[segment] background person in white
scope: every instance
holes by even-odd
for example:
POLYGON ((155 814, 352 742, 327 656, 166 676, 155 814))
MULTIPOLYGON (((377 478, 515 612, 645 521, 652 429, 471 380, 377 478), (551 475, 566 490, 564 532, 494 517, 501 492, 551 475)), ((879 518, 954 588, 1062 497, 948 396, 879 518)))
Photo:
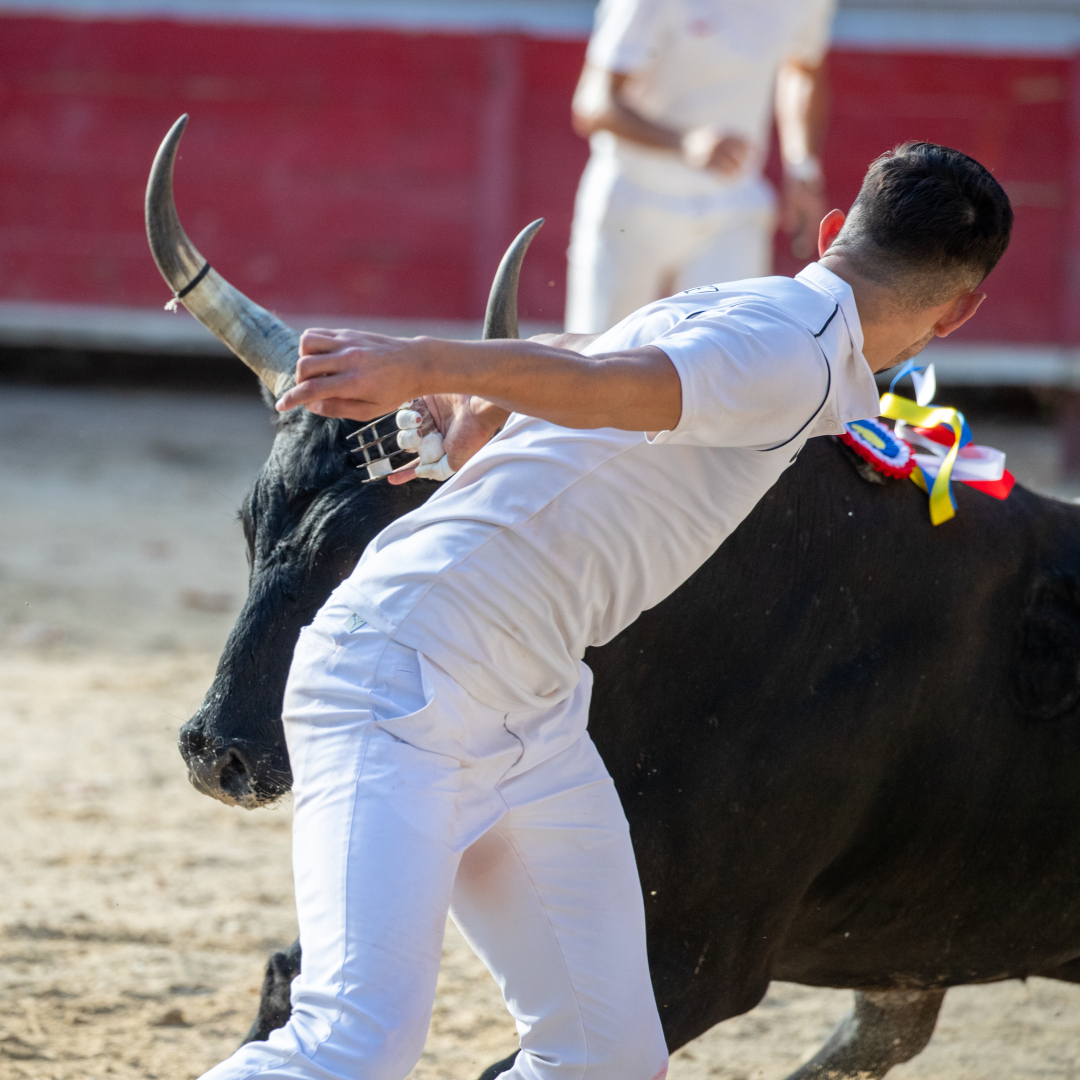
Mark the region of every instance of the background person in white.
POLYGON ((461 469, 424 504, 381 532, 298 641, 284 700, 285 728, 294 777, 294 870, 303 957, 288 1024, 210 1071, 209 1080, 403 1080, 423 1051, 447 910, 501 985, 523 1048, 507 1080, 660 1080, 668 1059, 646 963, 644 908, 625 816, 586 729, 591 682, 583 651, 607 641, 683 582, 737 526, 810 438, 878 411, 873 375, 966 322, 984 298, 974 290, 1007 245, 1011 214, 1004 192, 980 165, 956 152, 920 143, 874 163, 848 225, 838 209, 825 216, 818 238, 823 258, 798 276, 707 286, 647 306, 601 337, 574 341, 587 355, 535 341, 459 342, 394 338, 354 331, 308 330, 302 340, 296 385, 276 406, 367 419, 414 398, 439 417, 451 466, 461 469))
POLYGON ((566 331, 602 332, 646 303, 695 285, 771 274, 776 198, 762 174, 771 134, 770 106, 774 100, 785 174, 782 225, 793 234, 792 252, 802 259, 813 258, 817 226, 825 210, 819 153, 828 113, 823 65, 836 0, 601 0, 572 110, 575 131, 590 138, 591 156, 578 189, 569 253, 566 331))

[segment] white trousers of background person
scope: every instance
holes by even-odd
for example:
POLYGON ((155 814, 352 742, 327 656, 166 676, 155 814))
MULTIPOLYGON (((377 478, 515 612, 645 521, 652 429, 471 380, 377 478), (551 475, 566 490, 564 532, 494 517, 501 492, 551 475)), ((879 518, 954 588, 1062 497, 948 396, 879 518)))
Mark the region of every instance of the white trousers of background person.
POLYGON ((772 272, 772 245, 776 222, 775 195, 765 179, 744 184, 729 200, 715 197, 679 198, 651 193, 624 178, 616 162, 606 157, 593 157, 587 165, 577 193, 569 252, 565 330, 572 333, 602 333, 645 305, 691 287, 765 276, 772 272))
POLYGON ((249 1043, 205 1075, 204 1080, 404 1080, 421 1055, 430 1021, 447 912, 497 980, 518 1029, 522 1051, 506 1080, 655 1080, 666 1073, 667 1054, 647 967, 643 902, 626 820, 609 775, 585 730, 592 675, 582 664, 582 681, 573 697, 544 712, 502 714, 480 704, 427 658, 363 625, 333 597, 298 641, 285 698, 285 729, 294 777, 293 861, 303 961, 292 989, 292 1017, 266 1043, 249 1043))

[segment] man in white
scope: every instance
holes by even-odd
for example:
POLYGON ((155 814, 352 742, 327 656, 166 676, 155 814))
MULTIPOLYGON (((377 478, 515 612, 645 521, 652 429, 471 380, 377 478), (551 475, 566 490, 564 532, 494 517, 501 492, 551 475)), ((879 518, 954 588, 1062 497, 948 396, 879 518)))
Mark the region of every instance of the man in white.
POLYGON ((601 0, 572 110, 575 131, 590 138, 591 156, 578 189, 569 253, 566 328, 568 332, 600 333, 648 302, 695 285, 770 274, 776 199, 762 172, 768 151, 773 100, 784 168, 783 227, 791 233, 795 256, 809 260, 824 207, 820 151, 827 111, 823 61, 836 0, 601 0))
POLYGON ((498 981, 520 1033, 521 1050, 507 1080, 656 1080, 666 1072, 667 1052, 648 974, 643 904, 627 824, 609 776, 586 731, 592 677, 581 658, 668 595, 716 550, 811 438, 878 412, 873 374, 966 322, 984 297, 974 290, 1004 249, 1012 216, 1002 190, 981 166, 958 152, 918 143, 874 163, 849 225, 836 209, 820 225, 821 259, 798 276, 702 287, 647 306, 600 338, 562 339, 585 354, 537 341, 405 340, 353 331, 309 330, 303 337, 296 384, 276 406, 367 419, 414 399, 437 418, 454 476, 425 503, 374 538, 356 568, 300 636, 285 697, 285 727, 295 781, 294 864, 303 966, 293 988, 291 1020, 265 1043, 250 1043, 206 1075, 211 1080, 403 1080, 423 1051, 448 911, 498 981))

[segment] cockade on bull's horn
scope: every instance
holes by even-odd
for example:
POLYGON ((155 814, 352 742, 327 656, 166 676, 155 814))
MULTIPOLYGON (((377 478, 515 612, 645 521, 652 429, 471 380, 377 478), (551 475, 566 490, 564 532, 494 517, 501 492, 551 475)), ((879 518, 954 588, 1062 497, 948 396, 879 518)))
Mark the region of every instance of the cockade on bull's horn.
MULTIPOLYGON (((145 212, 148 241, 157 266, 174 294, 165 307, 175 312, 180 304, 254 371, 276 399, 294 384, 300 335, 280 319, 248 298, 219 275, 191 242, 180 223, 173 194, 173 174, 179 143, 188 122, 187 113, 178 119, 163 140, 152 165, 146 193, 145 212)), ((358 467, 367 470, 369 481, 380 479, 397 469, 419 464, 428 479, 446 480, 452 473, 442 447, 442 439, 421 402, 410 403, 363 426, 350 437, 359 440, 353 452, 361 457, 358 467)), ((545 221, 541 218, 528 225, 511 244, 498 268, 488 301, 483 332, 484 339, 518 337, 517 292, 522 261, 531 241, 545 221)))

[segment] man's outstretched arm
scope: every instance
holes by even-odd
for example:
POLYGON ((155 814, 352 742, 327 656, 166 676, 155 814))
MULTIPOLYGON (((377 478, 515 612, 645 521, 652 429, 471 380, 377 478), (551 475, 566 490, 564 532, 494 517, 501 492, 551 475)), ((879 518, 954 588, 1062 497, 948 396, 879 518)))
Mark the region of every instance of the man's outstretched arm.
POLYGON ((427 338, 401 339, 358 331, 310 329, 302 335, 296 386, 280 398, 276 408, 281 412, 302 405, 321 415, 369 420, 397 408, 401 402, 438 395, 471 396, 492 404, 493 431, 512 410, 572 428, 614 427, 626 430, 651 431, 673 429, 678 423, 682 409, 680 378, 664 351, 652 346, 588 357, 538 341, 508 340, 464 342, 427 338))

